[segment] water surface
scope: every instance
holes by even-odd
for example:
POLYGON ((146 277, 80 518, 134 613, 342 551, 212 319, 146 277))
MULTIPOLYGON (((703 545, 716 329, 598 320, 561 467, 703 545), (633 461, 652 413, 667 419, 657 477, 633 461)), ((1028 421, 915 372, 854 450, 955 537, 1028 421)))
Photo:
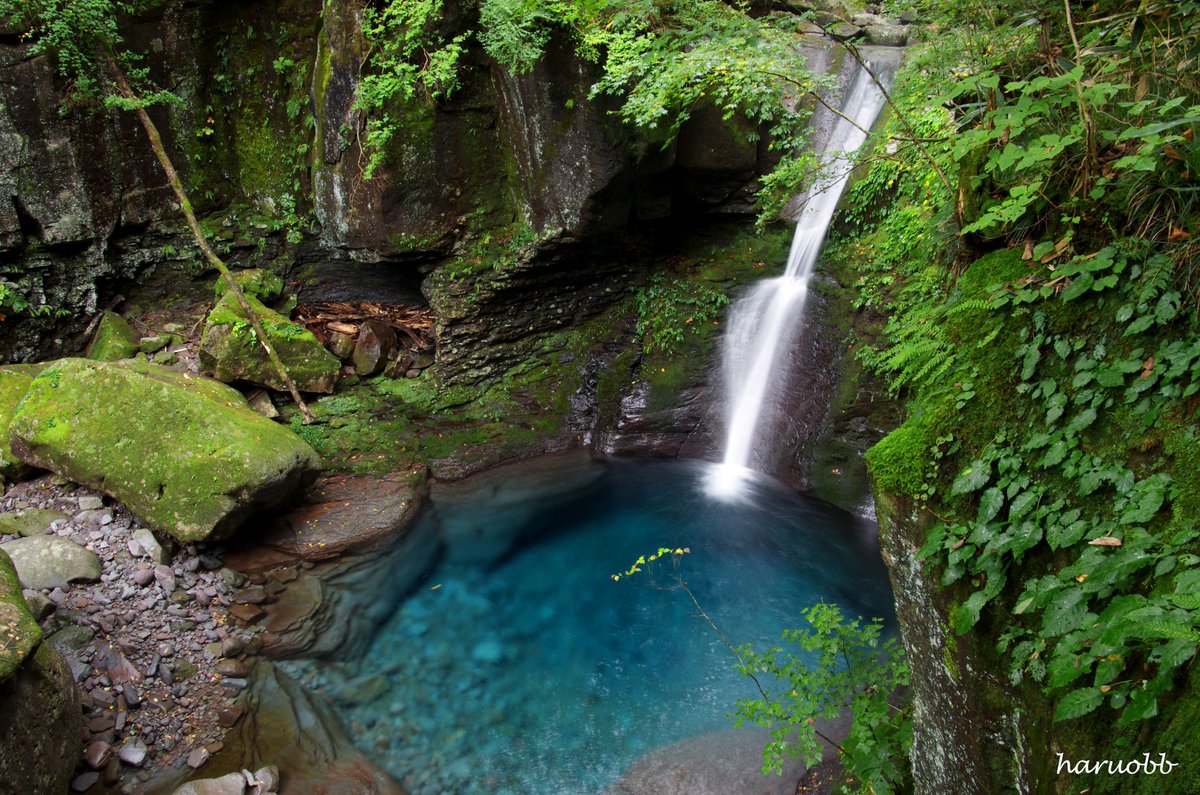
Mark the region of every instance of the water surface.
POLYGON ((777 644, 782 629, 800 625, 802 610, 820 600, 837 602, 850 615, 891 617, 891 596, 871 529, 858 518, 826 507, 769 482, 754 485, 751 499, 732 505, 703 496, 701 464, 683 462, 619 462, 584 495, 532 516, 518 545, 499 559, 469 563, 453 553, 416 588, 379 632, 364 660, 311 665, 308 684, 339 695, 341 716, 356 743, 414 793, 573 795, 603 792, 639 755, 670 742, 726 728, 735 701, 757 693, 733 668, 734 659, 678 585, 672 565, 614 583, 610 576, 661 546, 689 548, 677 571, 732 643, 777 644))

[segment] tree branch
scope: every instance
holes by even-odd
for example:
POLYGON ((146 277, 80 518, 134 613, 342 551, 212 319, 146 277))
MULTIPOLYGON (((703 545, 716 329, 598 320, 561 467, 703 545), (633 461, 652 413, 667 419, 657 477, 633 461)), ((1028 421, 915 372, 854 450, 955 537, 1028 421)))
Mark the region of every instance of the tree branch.
POLYGON ((126 76, 114 57, 110 55, 104 58, 120 95, 131 103, 155 154, 180 205, 193 238, 204 257, 224 278, 231 292, 247 316, 260 344, 303 415, 305 424, 313 423, 316 419, 301 396, 297 387, 267 336, 259 318, 226 265, 209 246, 193 210, 191 203, 162 141, 160 133, 141 102, 132 89, 126 76))

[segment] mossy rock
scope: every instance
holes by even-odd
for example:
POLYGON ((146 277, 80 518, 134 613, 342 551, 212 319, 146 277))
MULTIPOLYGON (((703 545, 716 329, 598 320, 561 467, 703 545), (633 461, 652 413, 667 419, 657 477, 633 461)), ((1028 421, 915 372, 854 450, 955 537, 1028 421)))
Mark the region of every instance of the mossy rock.
MULTIPOLYGON (((234 280, 247 296, 254 296, 264 303, 269 304, 283 297, 285 290, 285 284, 279 276, 270 271, 258 268, 234 272, 234 280)), ((224 277, 219 277, 214 286, 214 293, 219 300, 229 291, 229 285, 224 277)))
POLYGON ((222 384, 142 362, 103 363, 64 358, 35 378, 11 426, 14 451, 21 460, 53 471, 107 493, 130 508, 146 524, 184 542, 226 537, 250 514, 279 506, 317 471, 320 461, 313 449, 287 429, 255 413, 238 392, 222 384))
POLYGON ((20 511, 0 513, 0 533, 25 537, 44 534, 55 520, 67 520, 71 517, 61 512, 49 509, 35 508, 28 508, 20 511))
POLYGON ((83 729, 81 697, 70 670, 60 654, 48 643, 41 643, 8 680, 0 682, 0 759, 0 791, 16 793, 66 793, 80 755, 80 739, 83 729))
MULTIPOLYGON (((199 352, 201 363, 216 379, 227 383, 242 381, 283 392, 286 387, 260 344, 242 308, 233 296, 227 294, 216 305, 206 321, 199 352)), ((337 383, 341 362, 321 344, 310 331, 267 307, 253 295, 246 295, 247 299, 293 380, 302 392, 332 393, 337 383)))
POLYGON ((125 318, 111 311, 106 311, 101 317, 94 334, 85 352, 87 358, 99 361, 115 361, 132 358, 139 352, 140 338, 125 318))
POLYGON ((11 480, 19 480, 29 473, 29 467, 14 455, 11 448, 8 430, 19 405, 24 398, 35 375, 13 367, 0 367, 0 477, 11 480))
POLYGON ((0 683, 6 682, 23 662, 36 648, 42 639, 42 631, 27 607, 15 566, 7 553, 0 549, 0 683))

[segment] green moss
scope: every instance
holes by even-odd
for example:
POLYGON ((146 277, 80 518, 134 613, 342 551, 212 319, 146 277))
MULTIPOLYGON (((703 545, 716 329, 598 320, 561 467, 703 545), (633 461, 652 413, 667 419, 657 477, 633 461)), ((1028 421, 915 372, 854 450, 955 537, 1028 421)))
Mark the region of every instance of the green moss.
MULTIPOLYGON (((240 304, 231 294, 226 294, 215 306, 207 318, 201 341, 200 356, 202 365, 219 380, 227 383, 242 380, 282 391, 285 387, 277 371, 258 342, 253 328, 240 304)), ((305 327, 266 307, 254 295, 246 295, 247 301, 300 391, 326 393, 331 392, 337 382, 341 362, 320 343, 305 327)))
POLYGON ((933 465, 931 451, 933 436, 928 415, 920 415, 912 417, 881 440, 865 454, 871 476, 877 489, 889 494, 900 495, 911 498, 919 498, 924 494, 927 477, 933 465))
MULTIPOLYGON (((262 302, 268 304, 282 297, 285 290, 284 282, 280 277, 270 271, 258 268, 238 271, 233 274, 236 283, 246 295, 256 297, 262 302)), ((225 278, 221 277, 214 282, 214 294, 219 299, 229 291, 229 286, 225 278)))
POLYGON ((16 457, 12 450, 8 430, 12 420, 33 379, 33 375, 11 367, 1 367, 0 372, 0 476, 11 479, 17 479, 28 471, 28 467, 16 457))
POLYGON ((0 549, 0 683, 5 683, 42 640, 42 631, 28 609, 22 593, 22 588, 12 561, 4 551, 0 549))
POLYGON ((285 429, 253 412, 238 392, 213 381, 187 376, 168 369, 137 362, 109 364, 67 358, 35 379, 12 424, 13 441, 27 460, 115 496, 151 526, 186 542, 229 534, 260 499, 265 507, 286 497, 319 463, 314 451, 285 429))
POLYGON ((124 317, 107 310, 102 316, 93 336, 85 352, 86 358, 102 361, 114 361, 131 358, 138 352, 140 337, 133 329, 124 317))

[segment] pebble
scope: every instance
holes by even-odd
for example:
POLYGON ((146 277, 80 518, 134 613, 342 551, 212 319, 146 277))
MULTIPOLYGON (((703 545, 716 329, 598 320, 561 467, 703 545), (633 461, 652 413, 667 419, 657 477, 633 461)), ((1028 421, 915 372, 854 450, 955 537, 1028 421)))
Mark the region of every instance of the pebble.
POLYGON ((141 766, 145 760, 148 753, 148 748, 145 742, 139 739, 134 738, 129 740, 117 747, 116 752, 119 759, 125 764, 136 767, 141 766))
POLYGON ((75 792, 84 792, 88 790, 96 784, 100 777, 99 773, 92 771, 81 774, 73 779, 70 783, 71 790, 75 792))
POLYGON ((112 756, 112 750, 109 743, 101 741, 97 741, 90 744, 85 751, 84 756, 84 760, 91 769, 95 770, 99 770, 106 767, 112 756))
POLYGON ((219 661, 216 667, 217 673, 226 677, 240 677, 244 678, 248 672, 245 663, 240 660, 227 658, 219 661))
POLYGON ((210 754, 206 748, 200 746, 187 755, 186 763, 190 768, 195 769, 200 767, 209 760, 210 754))
POLYGON ((155 579, 155 573, 153 569, 149 568, 140 568, 135 570, 132 576, 133 581, 138 585, 144 587, 155 579))

